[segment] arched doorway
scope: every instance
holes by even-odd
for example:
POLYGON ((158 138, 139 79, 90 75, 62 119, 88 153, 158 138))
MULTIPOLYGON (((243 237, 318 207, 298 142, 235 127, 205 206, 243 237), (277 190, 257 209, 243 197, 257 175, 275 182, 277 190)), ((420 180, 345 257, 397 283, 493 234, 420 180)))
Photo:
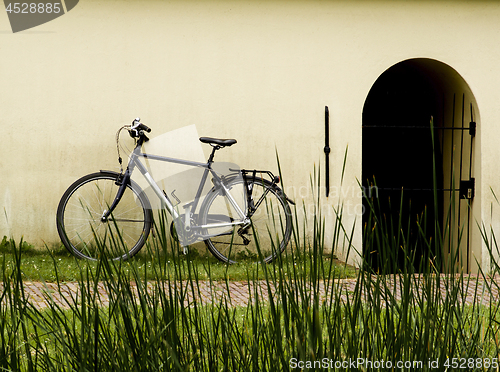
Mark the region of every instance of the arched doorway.
MULTIPOLYGON (((454 271, 459 270, 470 271, 470 245, 472 225, 471 209, 474 198, 474 142, 477 117, 477 103, 467 83, 453 68, 437 60, 419 58, 406 60, 389 68, 374 83, 365 101, 363 112, 362 178, 365 189, 369 190, 378 213, 386 225, 388 235, 397 236, 408 248, 406 259, 395 247, 389 256, 380 256, 380 248, 373 242, 370 247, 365 247, 365 256, 375 268, 381 269, 388 260, 395 260, 401 266, 410 258, 416 270, 422 270, 425 265, 439 263, 439 270, 454 271)), ((369 213, 364 213, 364 226, 368 223, 369 213)), ((364 200, 365 209, 369 210, 368 200, 364 200)))

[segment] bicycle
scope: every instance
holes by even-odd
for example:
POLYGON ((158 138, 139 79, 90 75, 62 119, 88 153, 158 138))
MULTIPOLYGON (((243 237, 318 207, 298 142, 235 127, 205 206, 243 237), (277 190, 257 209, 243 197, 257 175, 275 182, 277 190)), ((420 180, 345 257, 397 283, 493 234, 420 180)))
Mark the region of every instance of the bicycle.
MULTIPOLYGON (((103 259, 126 260, 139 252, 147 240, 154 223, 152 208, 149 198, 144 191, 131 177, 137 170, 145 179, 161 203, 161 207, 171 215, 173 220, 170 230, 185 248, 194 242, 203 240, 211 253, 222 262, 233 263, 244 257, 255 256, 267 263, 276 258, 286 247, 290 239, 292 227, 290 205, 295 203, 277 186, 281 179, 269 171, 237 169, 229 168, 226 175, 214 170, 214 157, 217 150, 232 146, 237 140, 200 137, 201 142, 213 148, 206 163, 197 162, 144 153, 140 149, 149 139, 145 134, 152 131, 137 118, 130 125, 124 126, 117 132, 117 145, 121 129, 126 129, 135 142, 125 172, 101 171, 84 176, 73 183, 63 195, 59 203, 56 217, 58 234, 66 248, 77 257, 92 260, 103 259), (203 169, 200 183, 193 201, 182 205, 175 205, 167 194, 153 179, 140 159, 149 159, 203 169), (202 200, 202 190, 210 175, 212 185, 202 200), (243 188, 243 206, 239 205, 235 192, 243 188)), ((172 191, 174 202, 178 198, 172 191)), ((120 165, 122 159, 118 153, 120 165)))

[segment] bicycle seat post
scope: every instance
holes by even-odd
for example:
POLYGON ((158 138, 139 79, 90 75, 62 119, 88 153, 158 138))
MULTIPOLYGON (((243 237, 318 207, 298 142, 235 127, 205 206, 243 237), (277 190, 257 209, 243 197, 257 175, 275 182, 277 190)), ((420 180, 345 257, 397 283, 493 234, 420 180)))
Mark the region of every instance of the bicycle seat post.
POLYGON ((221 146, 217 145, 211 147, 213 147, 213 149, 209 157, 208 162, 208 163, 212 163, 214 158, 215 151, 221 148, 221 146))
POLYGON ((238 142, 234 139, 223 139, 208 137, 201 137, 199 138, 202 143, 210 144, 213 148, 212 152, 208 160, 209 164, 213 162, 215 151, 224 147, 228 147, 238 142))

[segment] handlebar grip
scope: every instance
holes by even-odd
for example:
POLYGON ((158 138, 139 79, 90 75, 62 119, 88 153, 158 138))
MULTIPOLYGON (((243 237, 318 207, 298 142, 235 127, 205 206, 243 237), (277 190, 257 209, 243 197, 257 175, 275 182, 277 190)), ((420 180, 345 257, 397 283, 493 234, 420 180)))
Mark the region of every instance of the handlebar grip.
POLYGON ((140 122, 138 129, 141 129, 149 133, 151 132, 151 129, 145 125, 141 123, 140 122))

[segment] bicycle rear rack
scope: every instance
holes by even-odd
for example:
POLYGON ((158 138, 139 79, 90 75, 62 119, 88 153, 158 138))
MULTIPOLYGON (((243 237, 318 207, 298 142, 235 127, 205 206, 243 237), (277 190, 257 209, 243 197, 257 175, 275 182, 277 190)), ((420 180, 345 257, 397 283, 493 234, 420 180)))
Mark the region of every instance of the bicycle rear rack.
MULTIPOLYGON (((274 175, 271 171, 259 170, 253 169, 255 170, 240 169, 242 170, 238 170, 242 173, 243 176, 248 176, 246 175, 251 174, 251 181, 254 182, 258 179, 257 174, 266 175, 270 178, 271 182, 271 187, 273 187, 277 185, 281 180, 279 176, 274 176, 274 175)), ((284 190, 280 190, 283 196, 290 204, 295 205, 295 202, 291 199, 285 194, 284 190)), ((244 177, 245 183, 246 181, 247 177, 244 177)), ((259 177, 260 179, 264 179, 263 177, 259 177)), ((229 170, 233 171, 232 169, 229 170)))

